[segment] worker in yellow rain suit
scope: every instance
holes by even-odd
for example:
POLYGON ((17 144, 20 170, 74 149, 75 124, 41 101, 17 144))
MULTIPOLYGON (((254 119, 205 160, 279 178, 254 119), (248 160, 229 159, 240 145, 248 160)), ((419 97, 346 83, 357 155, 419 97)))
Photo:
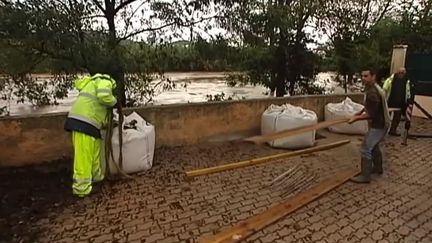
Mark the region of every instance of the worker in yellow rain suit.
POLYGON ((108 111, 118 102, 112 92, 116 87, 115 81, 108 75, 97 74, 91 77, 85 77, 75 80, 74 85, 79 92, 79 96, 73 105, 69 113, 65 123, 65 130, 72 133, 72 140, 74 148, 73 181, 72 189, 74 194, 80 197, 88 196, 92 189, 92 182, 98 182, 104 179, 104 168, 101 164, 101 153, 103 146, 101 136, 101 128, 106 125, 108 111))

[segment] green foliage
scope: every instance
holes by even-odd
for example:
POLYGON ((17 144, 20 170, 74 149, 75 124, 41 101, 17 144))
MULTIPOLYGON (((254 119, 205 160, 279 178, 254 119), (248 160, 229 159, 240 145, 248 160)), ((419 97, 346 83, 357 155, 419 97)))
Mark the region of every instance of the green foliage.
POLYGON ((432 2, 428 1, 409 1, 401 0, 396 2, 385 0, 380 1, 376 0, 363 0, 359 1, 351 0, 346 0, 342 1, 327 1, 321 11, 321 17, 320 25, 331 39, 326 48, 326 54, 324 60, 325 70, 335 70, 343 76, 347 76, 348 80, 352 79, 353 75, 363 67, 368 66, 373 66, 379 70, 379 77, 384 78, 389 75, 392 49, 394 44, 405 44, 409 46, 408 51, 414 53, 428 53, 432 51, 432 29, 431 24, 432 14, 431 10, 432 2))
POLYGON ((53 79, 39 81, 39 80, 30 76, 26 75, 27 76, 20 76, 12 77, 13 83, 15 87, 13 87, 14 93, 13 91, 14 96, 18 97, 17 102, 23 103, 28 102, 35 106, 54 105, 58 104, 57 100, 67 97, 67 93, 72 87, 72 81, 77 77, 73 76, 69 76, 55 75, 53 79))
POLYGON ((227 41, 219 37, 214 40, 208 41, 199 37, 196 41, 192 42, 173 43, 158 45, 150 45, 143 42, 137 43, 131 43, 124 46, 127 52, 125 61, 127 72, 136 72, 143 68, 153 72, 182 71, 224 71, 237 70, 242 59, 241 48, 230 46, 227 41))
MULTIPOLYGON (((229 17, 222 24, 227 28, 240 35, 246 51, 246 58, 241 69, 248 77, 241 77, 237 81, 241 83, 247 82, 254 84, 260 84, 269 88, 272 92, 276 90, 277 96, 282 96, 288 93, 291 95, 309 93, 308 86, 309 80, 313 80, 318 68, 317 69, 318 60, 312 52, 306 48, 307 44, 313 42, 305 30, 307 24, 311 22, 319 5, 318 1, 299 0, 297 1, 242 1, 227 10, 226 15, 229 17)), ((231 77, 229 81, 231 85, 234 85, 235 77, 231 77)))
POLYGON ((262 85, 266 87, 272 87, 271 73, 273 58, 270 48, 260 47, 244 47, 241 51, 241 55, 244 59, 239 63, 238 70, 242 72, 230 73, 226 76, 226 83, 231 87, 240 86, 244 86, 248 84, 257 85, 262 85))
POLYGON ((401 8, 396 14, 399 17, 393 19, 397 23, 398 27, 397 31, 395 31, 396 35, 396 39, 399 43, 403 43, 409 45, 409 51, 416 53, 432 53, 432 2, 428 0, 409 1, 405 0, 406 1, 402 1, 401 8))
MULTIPOLYGON (((144 96, 136 85, 149 85, 148 78, 153 77, 152 73, 162 73, 169 68, 169 63, 163 63, 167 60, 175 60, 176 56, 172 49, 165 44, 170 42, 169 36, 165 39, 158 37, 165 29, 191 26, 211 18, 203 16, 210 7, 210 1, 174 1, 170 2, 154 0, 149 1, 137 0, 120 1, 108 0, 101 2, 97 0, 58 1, 54 0, 35 0, 21 1, 5 0, 0 2, 0 16, 2 20, 0 24, 0 72, 12 75, 24 75, 31 72, 40 71, 76 73, 81 72, 110 74, 118 83, 120 97, 123 103, 136 104, 136 100, 127 102, 125 98, 126 84, 135 84, 127 90, 139 93, 127 97, 140 97, 144 96), (140 76, 146 78, 140 82, 127 81, 125 73, 129 71, 133 73, 142 72, 140 76), (142 46, 143 40, 137 41, 139 34, 149 33, 146 46, 142 46), (151 13, 148 17, 139 17, 139 12, 142 16, 151 13), (119 28, 119 23, 123 23, 123 28, 119 28), (146 60, 136 58, 151 58, 146 60)), ((46 96, 38 85, 31 81, 22 82, 17 80, 17 86, 28 85, 31 89, 20 88, 19 95, 29 97, 33 97, 33 91, 42 95, 41 101, 35 102, 39 105, 48 103, 46 96)), ((224 68, 225 62, 216 59, 215 66, 219 65, 220 70, 224 68)), ((193 54, 190 59, 196 58, 193 54)), ((149 87, 140 87, 146 90, 149 87)))
MULTIPOLYGON (((304 0, 284 1, 264 1, 260 0, 244 1, 194 0, 176 1, 154 0, 103 1, 89 0, 64 1, 52 0, 28 0, 24 1, 2 0, 0 6, 0 97, 8 101, 12 99, 37 105, 57 104, 59 99, 64 98, 71 86, 71 80, 79 73, 108 73, 117 80, 124 105, 132 106, 149 103, 156 94, 173 87, 175 83, 163 76, 167 71, 228 71, 227 82, 230 86, 251 84, 266 86, 278 96, 322 93, 323 89, 314 85, 314 78, 318 71, 338 71, 345 86, 353 81, 354 74, 365 65, 378 67, 382 77, 388 75, 392 48, 393 44, 407 44, 411 53, 432 53, 432 0, 351 0, 329 1, 304 0), (192 30, 197 24, 204 23, 204 32, 215 27, 207 21, 215 17, 219 26, 225 28, 233 38, 218 36, 211 40, 205 40, 192 30), (329 41, 314 51, 306 47, 322 36, 328 37, 329 41), (36 72, 56 74, 53 80, 37 80, 28 74, 36 72), (172 37, 179 38, 182 29, 190 29, 190 41, 172 42, 172 37), (172 36, 162 35, 169 30, 175 32, 172 36)), ((208 97, 209 100, 222 100, 231 98, 222 94, 208 97)), ((0 107, 0 112, 5 113, 10 102, 5 107, 0 107)))
POLYGON ((13 89, 12 88, 13 84, 11 79, 9 76, 5 75, 1 75, 0 78, 0 97, 1 99, 6 101, 6 104, 2 106, 0 106, 0 117, 3 116, 9 115, 10 113, 10 104, 12 97, 13 93, 13 89))
POLYGON ((0 115, 9 115, 10 107, 12 100, 14 100, 18 103, 29 103, 35 106, 53 105, 57 105, 59 100, 67 97, 68 91, 72 89, 72 81, 77 78, 75 75, 63 74, 56 74, 50 79, 45 79, 41 80, 29 75, 3 75, 0 79, 0 99, 5 100, 7 105, 0 108, 0 115))

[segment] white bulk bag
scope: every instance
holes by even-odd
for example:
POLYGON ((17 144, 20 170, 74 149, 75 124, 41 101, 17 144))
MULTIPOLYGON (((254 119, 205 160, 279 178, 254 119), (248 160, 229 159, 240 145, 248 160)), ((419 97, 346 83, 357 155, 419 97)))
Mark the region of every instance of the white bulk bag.
MULTIPOLYGON (((312 111, 293 106, 289 104, 286 104, 281 106, 271 105, 266 109, 262 115, 261 126, 261 131, 262 135, 265 135, 289 129, 292 129, 305 126, 317 124, 317 115, 312 111)), ((279 139, 269 142, 269 146, 280 148, 295 149, 309 147, 313 146, 315 142, 315 131, 305 133, 290 137, 279 139)))
MULTIPOLYGON (((124 124, 127 124, 134 120, 138 123, 135 123, 136 129, 123 129, 123 144, 122 149, 123 159, 122 168, 125 173, 134 173, 149 170, 152 166, 155 147, 155 129, 153 125, 148 123, 140 116, 134 112, 124 118, 124 124)), ((118 164, 119 152, 119 139, 118 141, 119 134, 118 127, 113 129, 112 145, 113 149, 113 156, 116 164, 118 164)), ((118 174, 117 167, 112 163, 114 163, 110 157, 110 174, 118 174)))
MULTIPOLYGON (((339 103, 330 103, 325 106, 325 121, 351 117, 363 109, 363 105, 353 102, 348 96, 345 100, 339 103)), ((329 127, 329 131, 337 133, 350 134, 357 134, 362 135, 366 133, 368 129, 368 124, 366 120, 362 121, 359 121, 352 124, 344 123, 329 127)))

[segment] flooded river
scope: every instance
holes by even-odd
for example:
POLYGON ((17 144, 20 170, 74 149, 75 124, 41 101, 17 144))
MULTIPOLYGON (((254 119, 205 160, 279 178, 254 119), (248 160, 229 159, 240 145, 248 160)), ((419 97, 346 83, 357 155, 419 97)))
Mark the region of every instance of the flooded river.
MULTIPOLYGON (((254 86, 250 85, 239 87, 229 87, 225 81, 225 73, 191 72, 193 73, 166 73, 165 75, 177 83, 176 87, 170 90, 159 93, 153 99, 152 105, 157 105, 202 102, 207 101, 207 95, 215 95, 224 93, 226 98, 233 95, 235 100, 244 98, 248 99, 255 98, 262 98, 269 97, 268 93, 268 89, 262 86, 254 86)), ((23 103, 17 104, 16 101, 12 101, 10 107, 10 116, 33 114, 39 114, 61 112, 67 112, 79 93, 75 90, 69 91, 68 98, 59 101, 59 105, 55 106, 35 107, 29 104, 23 103)), ((335 83, 330 80, 334 80, 334 74, 330 73, 320 73, 317 77, 316 83, 326 88, 326 93, 341 93, 344 91, 337 87, 335 83)), ((0 101, 0 108, 7 103, 4 101, 0 101)))

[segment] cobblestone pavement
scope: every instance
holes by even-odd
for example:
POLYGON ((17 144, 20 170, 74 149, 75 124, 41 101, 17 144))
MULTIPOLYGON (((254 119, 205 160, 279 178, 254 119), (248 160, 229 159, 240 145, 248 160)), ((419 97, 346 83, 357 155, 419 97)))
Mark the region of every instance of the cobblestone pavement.
MULTIPOLYGON (((315 180, 314 185, 343 169, 358 166, 361 137, 351 136, 352 143, 335 149, 277 161, 271 163, 190 179, 185 178, 184 171, 192 169, 280 152, 266 147, 238 143, 159 149, 156 155, 155 164, 151 171, 141 175, 135 180, 106 182, 91 196, 82 200, 72 199, 67 192, 58 192, 64 199, 45 203, 44 211, 35 216, 30 212, 25 216, 30 218, 26 221, 20 211, 12 213, 8 219, 10 232, 15 234, 7 241, 44 242, 193 242, 240 222, 286 199, 283 188, 269 188, 264 185, 289 168, 297 164, 303 164, 309 172, 319 175, 315 180)), ((250 237, 247 242, 428 242, 432 242, 432 139, 409 140, 409 146, 400 146, 400 138, 388 138, 383 147, 386 155, 385 175, 374 177, 370 185, 358 185, 348 182, 290 215, 250 237)), ((423 120, 417 120, 414 126, 420 130, 432 132, 432 126, 423 120)), ((322 144, 348 137, 324 133, 327 138, 318 140, 322 144)))

